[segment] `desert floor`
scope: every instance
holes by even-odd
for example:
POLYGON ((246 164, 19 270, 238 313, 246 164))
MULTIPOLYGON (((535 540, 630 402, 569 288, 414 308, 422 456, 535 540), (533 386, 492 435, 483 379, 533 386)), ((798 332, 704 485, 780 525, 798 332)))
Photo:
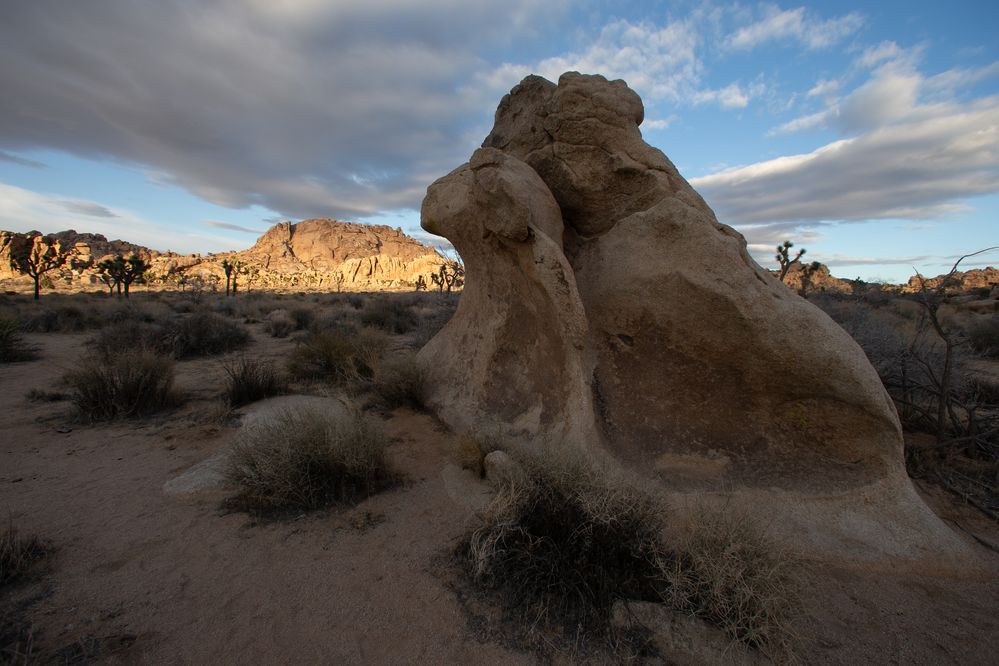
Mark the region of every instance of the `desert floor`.
MULTIPOLYGON (((506 639, 499 620, 471 607, 447 559, 461 535, 475 524, 474 510, 488 494, 486 485, 451 462, 449 436, 430 416, 400 408, 387 417, 387 428, 397 439, 390 453, 405 482, 352 508, 266 521, 222 509, 225 489, 184 487, 185 474, 223 451, 238 431, 238 424, 220 425, 205 417, 221 393, 222 371, 218 357, 177 363, 177 384, 187 399, 180 407, 155 418, 96 426, 72 422, 69 402, 36 403, 24 397, 31 388, 51 390, 84 353, 85 333, 37 333, 26 336, 42 352, 39 360, 0 366, 0 508, 22 532, 41 535, 56 549, 36 577, 0 591, 0 609, 6 628, 31 626, 34 654, 44 663, 535 663, 541 658, 506 639)), ((802 664, 994 664, 999 652, 999 575, 958 579, 894 572, 888 567, 866 570, 808 563, 805 607, 798 623, 802 664)), ((920 488, 930 505, 999 572, 999 526, 939 490, 920 488)), ((294 343, 267 335, 262 324, 253 324, 249 354, 282 363, 294 343)))

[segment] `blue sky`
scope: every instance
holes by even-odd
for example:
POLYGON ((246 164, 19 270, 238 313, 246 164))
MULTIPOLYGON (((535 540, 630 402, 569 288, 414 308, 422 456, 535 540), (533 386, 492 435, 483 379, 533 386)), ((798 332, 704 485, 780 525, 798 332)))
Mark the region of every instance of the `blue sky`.
MULTIPOLYGON (((555 80, 562 71, 575 70, 625 79, 646 105, 643 136, 664 151, 725 222, 742 231, 761 265, 772 265, 772 246, 787 237, 843 277, 905 280, 915 267, 931 275, 945 271, 956 256, 999 243, 999 54, 996 44, 997 2, 786 3, 483 1, 368 0, 362 4, 313 0, 114 1, 4 0, 0 19, 0 229, 51 231, 73 228, 182 252, 245 248, 275 220, 323 216, 398 226, 422 238, 417 212, 427 185, 466 160, 488 132, 498 99, 524 76, 534 72, 555 80)), ((999 265, 998 251, 968 265, 999 265)))

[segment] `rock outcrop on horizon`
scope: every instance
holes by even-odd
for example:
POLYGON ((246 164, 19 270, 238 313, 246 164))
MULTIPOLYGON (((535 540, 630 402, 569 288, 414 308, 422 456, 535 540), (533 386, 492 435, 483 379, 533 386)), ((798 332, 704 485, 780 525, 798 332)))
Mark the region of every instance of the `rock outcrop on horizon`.
MULTIPOLYGON (((58 242, 68 253, 68 260, 63 267, 46 275, 54 285, 76 289, 102 287, 97 266, 102 259, 116 255, 137 255, 150 263, 150 288, 217 288, 225 282, 222 261, 238 259, 244 268, 238 280, 241 288, 298 289, 367 291, 412 289, 421 275, 427 284, 443 259, 437 252, 394 228, 343 222, 327 219, 309 219, 298 223, 284 222, 274 225, 249 250, 204 255, 161 252, 121 240, 109 240, 103 235, 70 230, 44 236, 58 242)), ((0 279, 28 283, 10 267, 10 249, 42 235, 38 232, 19 233, 0 231, 0 279)))
POLYGON ((468 162, 431 185, 422 207, 422 227, 450 239, 466 263, 466 285, 455 317, 419 354, 431 377, 429 405, 456 430, 501 435, 536 446, 539 441, 608 454, 637 468, 654 472, 674 490, 716 493, 744 502, 817 550, 828 549, 866 559, 874 553, 911 559, 950 543, 951 535, 916 497, 904 470, 900 424, 888 394, 859 346, 823 312, 795 294, 749 257, 744 237, 722 223, 663 153, 645 143, 639 129, 644 113, 641 99, 623 82, 568 72, 555 84, 536 76, 527 77, 500 102, 492 131, 468 162))

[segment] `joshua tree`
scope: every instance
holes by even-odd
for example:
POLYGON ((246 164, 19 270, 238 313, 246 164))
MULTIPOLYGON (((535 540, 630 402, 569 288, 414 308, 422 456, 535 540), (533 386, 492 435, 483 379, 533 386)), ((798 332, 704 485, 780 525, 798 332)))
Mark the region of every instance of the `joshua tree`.
POLYGON ((23 274, 29 275, 34 280, 34 300, 40 300, 40 280, 44 274, 64 264, 67 258, 68 254, 57 241, 50 241, 41 236, 36 236, 28 243, 16 248, 11 247, 10 260, 11 268, 23 274))
POLYGON ((108 286, 112 294, 116 288, 120 298, 124 290, 124 298, 129 298, 131 284, 144 281, 144 275, 149 269, 149 263, 133 253, 127 259, 119 255, 101 261, 98 265, 101 280, 108 286))
POLYGON ((431 280, 437 287, 439 293, 447 293, 449 296, 453 288, 462 286, 464 282, 465 271, 464 266, 460 258, 456 256, 450 256, 442 251, 439 251, 442 261, 438 266, 437 272, 430 274, 431 280))
POLYGON ((345 274, 341 271, 337 271, 333 276, 333 280, 337 293, 340 293, 345 282, 346 278, 345 274))
POLYGON ((237 290, 237 278, 243 267, 243 263, 238 259, 224 259, 221 263, 226 279, 226 296, 235 295, 237 290))
POLYGON ((793 246, 792 241, 786 240, 780 245, 776 246, 776 253, 775 258, 780 266, 779 279, 783 282, 791 266, 795 263, 799 261, 802 256, 806 253, 805 249, 800 249, 793 259, 789 257, 790 250, 793 246))
POLYGON ((415 289, 417 292, 421 291, 425 291, 427 288, 427 284, 425 279, 423 275, 419 275, 415 285, 415 289))
POLYGON ((99 277, 109 289, 109 294, 113 294, 116 288, 120 297, 122 293, 122 279, 124 272, 124 259, 120 254, 111 258, 105 259, 98 263, 99 277))
POLYGON ((814 261, 809 264, 801 266, 801 283, 799 293, 802 297, 806 297, 807 291, 810 286, 813 275, 820 270, 822 266, 820 262, 814 261))

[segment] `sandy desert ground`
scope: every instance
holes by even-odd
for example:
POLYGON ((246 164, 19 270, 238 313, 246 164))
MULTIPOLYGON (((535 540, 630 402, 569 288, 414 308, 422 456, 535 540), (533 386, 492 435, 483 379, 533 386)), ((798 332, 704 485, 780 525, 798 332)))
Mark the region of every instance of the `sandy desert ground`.
MULTIPOLYGON (((448 559, 458 540, 476 523, 475 510, 488 498, 489 486, 452 461, 452 436, 429 415, 402 408, 384 415, 388 431, 396 438, 389 453, 404 482, 355 506, 266 521, 221 508, 227 490, 205 480, 203 463, 223 452, 240 430, 239 420, 221 426, 209 416, 222 390, 223 373, 218 356, 177 363, 177 385, 185 401, 174 409, 146 419, 93 426, 73 421, 69 402, 31 402, 25 396, 31 389, 58 390, 61 376, 83 358, 89 333, 28 333, 27 340, 39 349, 39 360, 0 365, 0 508, 23 533, 37 534, 51 544, 54 551, 30 578, 0 591, 1 637, 22 636, 8 650, 29 648, 39 663, 177 664, 300 663, 522 663, 586 661, 589 655, 541 654, 518 645, 497 614, 469 595, 448 559)), ((919 486, 924 498, 984 559, 993 572, 959 579, 882 568, 841 568, 825 562, 805 562, 804 608, 796 623, 801 664, 983 664, 995 661, 999 648, 999 526, 937 488, 919 486)), ((295 342, 269 336, 263 323, 253 323, 247 355, 283 364, 295 342)), ((239 409, 244 419, 267 407, 259 403, 239 409)), ((298 389, 332 402, 318 386, 298 389)), ((22 663, 11 651, 2 659, 22 663)), ((607 654, 589 656, 592 661, 606 661, 607 654)))

